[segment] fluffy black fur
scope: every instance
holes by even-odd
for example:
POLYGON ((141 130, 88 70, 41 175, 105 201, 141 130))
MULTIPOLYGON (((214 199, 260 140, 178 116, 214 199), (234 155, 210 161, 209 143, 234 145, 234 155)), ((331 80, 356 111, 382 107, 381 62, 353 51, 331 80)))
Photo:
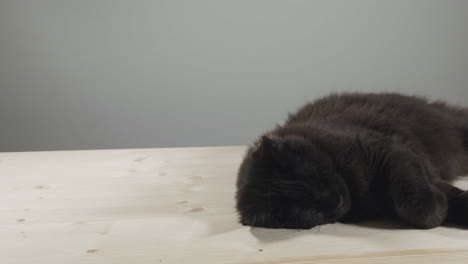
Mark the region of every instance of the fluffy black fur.
POLYGON ((236 200, 241 223, 245 225, 274 228, 308 229, 325 223, 358 221, 381 217, 397 218, 417 228, 434 228, 446 222, 468 225, 468 193, 450 185, 459 176, 468 174, 468 110, 449 106, 440 102, 429 103, 425 99, 397 94, 356 94, 331 95, 304 106, 296 113, 290 115, 286 122, 261 136, 247 151, 238 173, 236 200))

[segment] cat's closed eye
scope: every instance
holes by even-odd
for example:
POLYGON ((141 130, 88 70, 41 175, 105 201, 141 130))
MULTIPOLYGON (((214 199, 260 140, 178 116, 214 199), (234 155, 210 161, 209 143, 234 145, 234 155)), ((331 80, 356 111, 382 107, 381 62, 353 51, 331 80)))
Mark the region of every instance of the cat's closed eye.
POLYGON ((319 183, 319 185, 318 186, 320 191, 324 191, 326 186, 325 185, 324 183, 319 183))

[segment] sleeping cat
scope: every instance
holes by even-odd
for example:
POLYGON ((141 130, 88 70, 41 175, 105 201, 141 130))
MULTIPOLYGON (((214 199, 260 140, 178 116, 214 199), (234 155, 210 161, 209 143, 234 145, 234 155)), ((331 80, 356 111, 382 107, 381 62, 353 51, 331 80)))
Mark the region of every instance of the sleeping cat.
POLYGON ((468 193, 450 185, 459 176, 468 175, 468 109, 452 107, 440 102, 429 103, 425 99, 397 94, 334 94, 306 105, 290 116, 284 124, 264 134, 249 148, 239 169, 237 182, 236 207, 243 225, 273 228, 307 229, 319 225, 336 222, 353 222, 383 217, 399 219, 417 228, 426 229, 433 228, 447 222, 468 225, 468 193))

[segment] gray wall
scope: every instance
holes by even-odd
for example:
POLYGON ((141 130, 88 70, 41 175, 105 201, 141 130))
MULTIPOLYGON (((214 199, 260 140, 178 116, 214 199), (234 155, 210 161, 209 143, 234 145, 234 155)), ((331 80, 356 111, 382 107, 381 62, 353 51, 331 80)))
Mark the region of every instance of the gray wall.
POLYGON ((303 103, 333 91, 400 91, 428 96, 433 99, 441 98, 453 103, 464 104, 468 94, 468 1, 435 0, 349 1, 293 1, 256 0, 234 1, 188 1, 46 0, 0 0, 0 151, 227 145, 246 144, 258 134, 284 119, 288 111, 293 111, 303 103))

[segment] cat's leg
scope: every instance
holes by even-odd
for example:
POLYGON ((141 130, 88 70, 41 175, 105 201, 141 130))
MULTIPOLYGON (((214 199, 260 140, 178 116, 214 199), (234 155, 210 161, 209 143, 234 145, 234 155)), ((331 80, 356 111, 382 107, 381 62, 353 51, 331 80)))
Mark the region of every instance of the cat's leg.
POLYGON ((468 225, 468 191, 464 191, 456 187, 444 182, 441 182, 436 185, 445 193, 448 200, 448 212, 446 222, 451 223, 462 225, 468 225))
POLYGON ((390 201, 398 218, 418 228, 425 229, 434 228, 441 225, 446 219, 448 207, 446 195, 436 186, 432 184, 429 180, 433 176, 427 174, 433 173, 429 167, 424 165, 424 161, 420 158, 408 151, 398 151, 390 153, 384 168, 387 179, 390 201))

